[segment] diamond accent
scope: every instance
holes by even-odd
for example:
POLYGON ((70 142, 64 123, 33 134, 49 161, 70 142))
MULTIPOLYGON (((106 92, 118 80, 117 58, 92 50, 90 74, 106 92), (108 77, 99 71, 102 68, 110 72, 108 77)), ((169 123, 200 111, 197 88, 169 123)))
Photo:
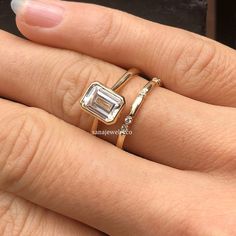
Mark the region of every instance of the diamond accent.
POLYGON ((112 90, 107 88, 98 82, 93 82, 90 86, 84 95, 81 100, 81 104, 82 108, 88 112, 93 114, 97 118, 103 122, 107 124, 113 124, 119 114, 123 108, 125 103, 125 99, 123 97, 116 93, 112 90))
POLYGON ((122 135, 127 135, 128 131, 128 126, 124 124, 121 126, 120 133, 122 135))
POLYGON ((132 123, 133 119, 131 116, 127 116, 125 119, 125 123, 126 125, 130 125, 132 123))
POLYGON ((149 89, 146 88, 142 89, 142 91, 140 93, 141 96, 145 96, 147 94, 148 90, 149 89))

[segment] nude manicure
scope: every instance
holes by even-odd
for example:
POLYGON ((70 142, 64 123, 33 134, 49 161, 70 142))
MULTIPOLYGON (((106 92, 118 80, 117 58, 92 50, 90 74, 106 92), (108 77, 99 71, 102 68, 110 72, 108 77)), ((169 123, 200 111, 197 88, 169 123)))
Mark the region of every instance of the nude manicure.
POLYGON ((12 0, 11 3, 12 10, 16 13, 15 14, 20 16, 22 21, 27 24, 31 26, 35 26, 45 28, 50 28, 54 27, 58 25, 62 22, 64 13, 64 11, 63 7, 58 5, 59 4, 47 3, 46 1, 30 0, 12 0))

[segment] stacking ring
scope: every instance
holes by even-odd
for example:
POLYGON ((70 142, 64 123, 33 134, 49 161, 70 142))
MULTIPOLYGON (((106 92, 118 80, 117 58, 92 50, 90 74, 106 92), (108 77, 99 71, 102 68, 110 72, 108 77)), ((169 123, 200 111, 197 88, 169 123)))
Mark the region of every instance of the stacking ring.
POLYGON ((99 120, 107 125, 111 125, 115 123, 117 119, 124 107, 126 102, 124 97, 120 95, 116 92, 124 86, 127 81, 139 73, 138 69, 132 68, 125 73, 113 86, 112 88, 108 88, 99 82, 93 82, 82 97, 81 102, 80 100, 80 105, 83 110, 91 115, 95 118, 92 127, 91 132, 95 135, 98 125, 99 120))
POLYGON ((146 96, 152 89, 155 85, 157 85, 161 86, 162 84, 161 80, 158 78, 154 78, 146 84, 140 92, 137 97, 133 103, 131 107, 130 113, 126 117, 124 123, 119 131, 119 135, 117 141, 116 146, 120 148, 123 148, 124 142, 126 137, 129 132, 129 127, 133 122, 133 120, 144 101, 144 99, 146 96))

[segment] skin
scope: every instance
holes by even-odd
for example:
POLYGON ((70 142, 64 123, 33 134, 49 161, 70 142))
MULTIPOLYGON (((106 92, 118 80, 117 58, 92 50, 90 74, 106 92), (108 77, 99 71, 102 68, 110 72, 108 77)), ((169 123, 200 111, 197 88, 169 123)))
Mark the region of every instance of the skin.
MULTIPOLYGON (((0 30, 0 53, 4 56, 4 60, 0 60, 0 108, 0 235, 7 235, 136 235, 151 235, 221 236, 236 235, 236 109, 236 55, 234 50, 211 40, 185 31, 153 23, 115 10, 88 4, 50 1, 63 7, 66 13, 60 25, 46 30, 40 27, 33 27, 24 22, 26 11, 17 16, 17 25, 20 30, 31 42, 0 30), (160 76, 166 88, 156 88, 149 94, 132 127, 133 135, 126 138, 125 151, 114 147, 115 137, 110 136, 100 139, 89 134, 93 118, 81 111, 78 100, 92 81, 99 81, 111 87, 124 72, 121 68, 138 67, 149 77, 160 76)), ((130 105, 146 81, 143 77, 136 77, 129 82, 120 93, 127 98, 127 104, 123 116, 129 112, 130 105)), ((109 127, 110 131, 119 128, 123 120, 122 116, 117 125, 109 127)), ((108 128, 100 125, 101 129, 108 128)))

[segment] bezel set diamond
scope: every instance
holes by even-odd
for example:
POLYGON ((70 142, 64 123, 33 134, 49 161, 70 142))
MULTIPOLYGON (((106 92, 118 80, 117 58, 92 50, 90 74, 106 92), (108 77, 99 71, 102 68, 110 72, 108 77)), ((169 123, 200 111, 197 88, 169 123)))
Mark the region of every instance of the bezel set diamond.
POLYGON ((117 93, 98 82, 93 82, 90 86, 85 93, 80 102, 82 109, 89 113, 91 113, 98 119, 104 123, 108 125, 114 124, 116 121, 125 104, 125 98, 117 93))

